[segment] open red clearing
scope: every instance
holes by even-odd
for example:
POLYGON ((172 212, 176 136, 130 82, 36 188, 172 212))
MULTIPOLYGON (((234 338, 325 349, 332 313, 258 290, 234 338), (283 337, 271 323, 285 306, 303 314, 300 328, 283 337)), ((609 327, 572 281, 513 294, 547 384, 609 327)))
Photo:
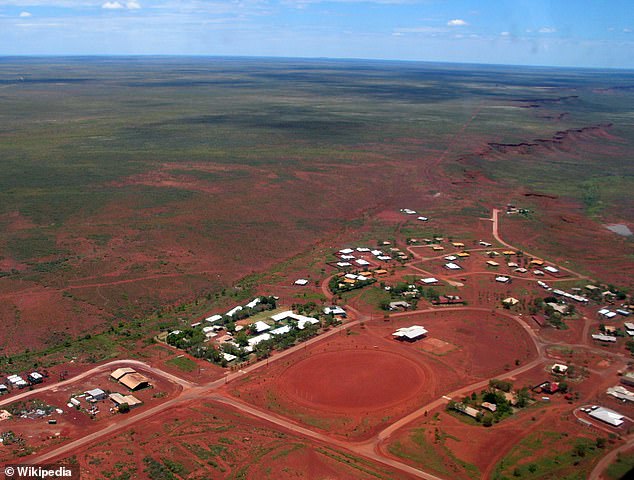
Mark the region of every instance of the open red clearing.
POLYGON ((398 354, 382 351, 368 351, 349 350, 345 351, 321 353, 303 360, 292 366, 281 379, 281 389, 292 399, 298 402, 342 411, 356 409, 375 410, 400 402, 416 394, 425 384, 426 376, 423 370, 412 361, 398 354))

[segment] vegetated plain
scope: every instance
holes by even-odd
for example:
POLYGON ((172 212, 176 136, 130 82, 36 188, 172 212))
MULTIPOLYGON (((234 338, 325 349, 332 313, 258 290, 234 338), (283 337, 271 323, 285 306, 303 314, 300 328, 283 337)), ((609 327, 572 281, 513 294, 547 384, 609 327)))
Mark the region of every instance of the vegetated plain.
MULTIPOLYGON (((0 97, 4 106, 0 118, 0 230, 0 318, 4 326, 0 343, 10 355, 26 349, 62 348, 78 336, 112 330, 130 332, 143 328, 145 316, 183 302, 215 295, 247 275, 253 275, 342 230, 355 228, 368 212, 400 206, 411 199, 422 199, 448 223, 481 214, 493 205, 519 200, 537 211, 531 228, 537 232, 544 224, 557 231, 559 211, 572 209, 578 226, 600 246, 586 269, 610 260, 618 277, 628 278, 621 264, 632 243, 601 228, 601 222, 631 222, 632 200, 633 94, 631 72, 381 62, 152 57, 144 58, 1 58, 0 97)), ((563 234, 534 238, 534 246, 584 263, 588 256, 563 234)))

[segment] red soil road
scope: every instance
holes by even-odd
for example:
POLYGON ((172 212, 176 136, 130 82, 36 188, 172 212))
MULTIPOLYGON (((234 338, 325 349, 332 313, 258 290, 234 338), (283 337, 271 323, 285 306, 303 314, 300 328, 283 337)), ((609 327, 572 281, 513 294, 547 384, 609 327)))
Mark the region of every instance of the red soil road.
POLYGON ((425 387, 426 373, 421 367, 406 357, 390 352, 375 350, 344 350, 344 351, 321 353, 300 361, 287 370, 280 380, 280 389, 295 401, 340 412, 349 410, 364 411, 380 409, 399 403, 425 387))

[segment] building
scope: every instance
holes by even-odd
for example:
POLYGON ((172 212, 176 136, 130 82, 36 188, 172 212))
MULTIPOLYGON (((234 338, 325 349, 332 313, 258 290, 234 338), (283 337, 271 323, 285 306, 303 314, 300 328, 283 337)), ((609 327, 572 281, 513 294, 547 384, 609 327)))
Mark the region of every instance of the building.
POLYGON ((495 279, 496 282, 503 283, 507 283, 510 281, 510 277, 502 276, 497 276, 495 279))
POLYGON ((209 317, 205 318, 205 321, 211 323, 215 323, 223 319, 222 315, 216 314, 209 317))
POLYGON ((120 407, 123 404, 127 404, 131 408, 141 405, 143 402, 135 397, 131 395, 123 395, 118 393, 114 393, 109 395, 109 397, 114 403, 116 407, 120 407))
POLYGON ((324 314, 329 315, 346 317, 347 315, 346 311, 343 308, 339 306, 328 306, 323 309, 324 314))
POLYGON ((551 368, 551 372, 554 374, 560 374, 564 375, 566 374, 568 370, 568 366, 563 364, 559 364, 555 363, 551 368))
POLYGON ((460 266, 455 263, 451 262, 445 264, 445 268, 449 269, 450 270, 460 270, 461 268, 460 266))
POLYGON ((592 339, 608 343, 615 343, 617 340, 617 338, 613 336, 606 335, 600 334, 592 334, 592 339))
POLYGON ((438 282, 438 280, 434 277, 426 277, 428 278, 423 278, 419 281, 422 283, 426 285, 430 285, 437 284, 438 282))
POLYGON ((276 335, 283 335, 288 334, 291 330, 291 326, 289 325, 285 325, 269 331, 271 334, 276 335))
POLYGON ((624 416, 610 409, 604 407, 600 407, 588 413, 590 417, 597 419, 614 427, 620 427, 624 422, 623 420, 624 416))
POLYGON ((428 332, 423 326, 414 325, 413 326, 401 328, 398 329, 392 334, 395 339, 408 341, 412 342, 424 337, 428 332))
POLYGON ((28 381, 32 384, 38 384, 43 382, 44 376, 37 372, 33 372, 27 375, 27 377, 28 381))
POLYGON ((519 302, 519 300, 513 297, 508 297, 502 301, 503 304, 509 306, 514 306, 518 304, 519 302))
POLYGON ((634 387, 634 372, 628 372, 624 374, 620 377, 620 382, 625 385, 634 387))
POLYGON ((134 391, 149 387, 149 380, 144 376, 140 374, 135 372, 136 373, 129 373, 123 376, 119 381, 122 384, 131 390, 134 391))
POLYGON ((137 372, 133 369, 128 367, 124 368, 121 368, 117 369, 111 373, 110 377, 115 380, 119 381, 124 375, 137 372))
POLYGON ((482 407, 487 409, 491 411, 492 412, 496 412, 497 408, 496 404, 495 404, 488 402, 483 402, 481 405, 482 407))
POLYGON ((389 303, 389 309, 392 310, 403 309, 407 309, 411 307, 411 306, 408 302, 402 301, 395 301, 389 303))
POLYGON ((629 391, 624 386, 616 385, 618 386, 611 387, 607 389, 606 393, 624 402, 634 402, 634 392, 629 391))
POLYGON ((299 278, 301 279, 297 279, 294 283, 294 285, 303 286, 304 286, 308 285, 309 281, 307 279, 299 278))
POLYGON ((253 324, 253 327, 257 333, 261 333, 270 330, 271 328, 268 324, 262 321, 258 321, 253 324))
POLYGON ((97 388, 90 390, 85 392, 85 393, 87 397, 88 401, 96 402, 97 401, 103 400, 108 397, 107 396, 106 392, 101 389, 97 388))
POLYGON ((232 309, 228 311, 225 315, 231 317, 236 313, 239 311, 240 311, 244 308, 241 306, 237 306, 232 309))

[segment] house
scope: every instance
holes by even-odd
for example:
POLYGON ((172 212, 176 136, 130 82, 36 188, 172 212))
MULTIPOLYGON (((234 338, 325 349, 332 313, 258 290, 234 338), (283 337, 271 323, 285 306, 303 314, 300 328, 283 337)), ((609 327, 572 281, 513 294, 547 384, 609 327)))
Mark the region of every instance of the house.
POLYGON ((541 266, 544 264, 543 260, 535 259, 534 259, 530 261, 530 265, 541 266))
POLYGON ((519 300, 513 297, 508 297, 502 301, 503 304, 509 306, 514 306, 518 304, 519 302, 519 300))
POLYGON ((131 390, 134 391, 149 387, 149 380, 144 376, 140 374, 135 372, 136 373, 129 373, 123 376, 119 381, 122 384, 131 390))
POLYGON ((268 324, 262 321, 258 321, 253 324, 253 327, 257 333, 261 333, 270 330, 271 328, 268 324))
POLYGON ((247 340, 249 346, 252 347, 262 342, 270 340, 272 337, 270 333, 263 333, 263 334, 253 337, 247 340))
POLYGON ((260 297, 257 297, 250 302, 246 304, 246 307, 251 309, 256 307, 261 301, 260 297))
POLYGON ((283 335, 288 334, 291 330, 291 326, 289 325, 285 325, 269 331, 273 335, 283 335))
POLYGON ((119 368, 112 372, 110 376, 113 379, 118 381, 124 376, 128 374, 135 373, 137 372, 133 369, 128 367, 124 368, 119 368))
POLYGON ((592 339, 608 343, 614 343, 617 341, 617 337, 611 336, 600 334, 592 334, 592 339))
POLYGON ((301 279, 297 279, 294 283, 294 285, 303 286, 304 286, 308 285, 309 281, 307 279, 299 278, 301 279))
POLYGON ((11 375, 7 377, 7 380, 12 387, 15 388, 20 388, 20 389, 24 388, 28 386, 28 384, 21 376, 17 375, 11 375))
POLYGON ((461 297, 456 295, 443 295, 438 298, 439 299, 433 300, 432 299, 432 303, 436 305, 448 305, 464 303, 461 297))
POLYGON ((615 427, 621 426, 624 422, 623 420, 624 416, 610 409, 604 407, 600 407, 589 412, 589 416, 596 419, 615 427))
POLYGON ((617 313, 620 315, 625 316, 627 317, 631 315, 631 312, 627 310, 621 309, 617 309, 616 312, 617 313))
POLYGON ((516 255, 516 253, 515 251, 507 250, 502 252, 503 255, 508 256, 516 255))
POLYGON ((439 245, 433 245, 432 248, 432 250, 437 251, 443 251, 444 249, 444 247, 439 245))
POLYGON ((518 266, 520 265, 515 262, 508 262, 507 265, 510 268, 515 268, 520 267, 518 266))
POLYGON ((2 395, 8 393, 8 387, 6 385, 2 384, 0 384, 0 395, 2 395))
POLYGON ((422 283, 426 285, 432 285, 438 283, 438 280, 434 277, 426 277, 428 278, 423 278, 419 281, 422 283))
POLYGON ((487 265, 493 267, 498 267, 500 263, 490 260, 486 262, 487 265))
POLYGON ((532 320, 536 322, 539 327, 544 327, 546 324, 546 320, 544 316, 536 314, 537 315, 531 315, 532 320))
POLYGON ((341 307, 339 306, 328 306, 330 307, 325 307, 323 310, 324 314, 329 315, 346 317, 347 315, 346 311, 341 307))
POLYGON ((353 266, 352 265, 352 264, 348 262, 337 262, 336 265, 341 268, 345 268, 353 266))
POLYGON ((419 216, 418 215, 417 220, 425 222, 429 220, 429 218, 424 216, 419 216))
POLYGON ((551 372, 554 374, 560 374, 565 375, 568 369, 568 366, 563 364, 559 364, 555 363, 551 368, 551 372))
POLYGON ((629 322, 625 322, 624 325, 625 329, 629 331, 632 330, 634 330, 634 323, 629 322))
MULTIPOLYGON (((381 255, 383 256, 377 256, 377 259, 381 261, 390 261, 392 259, 391 257, 386 255, 381 255)), ((368 261, 367 263, 366 261, 366 265, 369 265, 368 261)), ((363 266, 362 264, 359 265, 363 266)))
POLYGON ((413 326, 401 328, 398 329, 392 334, 395 339, 408 341, 412 342, 424 337, 428 332, 423 326, 414 325, 413 326))
POLYGON ((521 267, 520 268, 516 268, 514 271, 518 273, 526 273, 529 271, 525 268, 521 267))
POLYGON ((539 276, 543 276, 544 274, 544 272, 540 270, 534 270, 533 273, 534 275, 539 276))
POLYGON ((27 377, 28 381, 32 384, 38 384, 43 382, 44 376, 37 372, 33 372, 27 375, 27 377))
POLYGON ((483 402, 481 405, 482 407, 487 409, 491 411, 491 412, 495 412, 497 409, 497 405, 489 402, 483 402))
POLYGON ((94 402, 102 400, 103 400, 108 397, 107 396, 106 392, 101 389, 97 388, 93 389, 85 392, 88 401, 94 402))
POLYGON ((119 393, 114 393, 109 395, 109 397, 114 403, 116 407, 120 407, 123 404, 127 404, 131 408, 141 405, 143 402, 135 397, 131 395, 123 395, 119 393))
POLYGON ((215 323, 222 320, 222 315, 216 314, 209 317, 205 318, 205 321, 211 323, 215 323))
POLYGON ((403 309, 407 309, 411 307, 411 306, 408 302, 402 301, 395 301, 389 303, 389 309, 392 310, 403 309))
POLYGON ((355 263, 359 266, 365 267, 371 265, 369 264, 371 263, 366 260, 362 259, 358 259, 353 262, 355 263))
POLYGON ((454 255, 451 255, 444 257, 444 259, 449 262, 453 262, 454 261, 458 259, 456 258, 459 258, 454 255))
POLYGON ((456 253, 456 256, 461 258, 465 258, 470 256, 470 253, 466 252, 460 252, 456 253))
POLYGON ((544 282, 540 280, 536 283, 541 287, 546 290, 550 290, 552 288, 549 285, 544 282))
POLYGON ((479 245, 483 247, 487 247, 487 248, 492 246, 492 244, 488 242, 484 241, 479 241, 479 245))
POLYGON ((202 331, 205 335, 208 340, 217 336, 217 334, 215 332, 215 326, 206 326, 208 327, 203 327, 202 331))
POLYGON ((303 330, 306 326, 307 324, 314 325, 319 324, 319 320, 313 317, 299 316, 302 317, 298 320, 297 327, 299 330, 303 330))
POLYGON ((383 269, 377 269, 379 270, 374 270, 374 274, 379 276, 383 276, 388 274, 388 271, 383 269))
POLYGON ((510 281, 510 277, 502 276, 497 276, 496 278, 495 276, 495 281, 501 283, 507 283, 510 281))
POLYGON ((226 362, 230 362, 238 358, 236 357, 238 356, 228 353, 225 352, 221 354, 223 358, 226 362))
POLYGON ((563 315, 567 312, 567 305, 550 302, 549 302, 545 304, 553 309, 553 311, 554 311, 559 313, 563 315))
POLYGON ((478 418, 481 412, 473 407, 467 406, 461 403, 457 403, 455 406, 456 410, 473 418, 478 418))
POLYGON ((610 319, 616 317, 617 315, 616 313, 611 311, 606 308, 602 308, 604 309, 600 309, 597 313, 601 316, 607 319, 610 319))
POLYGON ((225 314, 227 316, 231 317, 236 313, 239 311, 240 311, 244 308, 241 306, 236 306, 225 314))
MULTIPOLYGON (((339 250, 339 254, 346 255, 348 255, 354 252, 355 251, 351 248, 347 248, 339 250)), ((359 251, 361 251, 360 249, 359 251)))
POLYGON ((464 248, 465 246, 465 244, 461 242, 452 242, 452 245, 457 248, 464 248))
POLYGON ((445 264, 445 268, 449 269, 450 270, 460 270, 461 268, 460 266, 452 262, 450 262, 445 264))
POLYGON ((544 267, 544 269, 545 271, 551 274, 558 274, 559 272, 560 271, 556 268, 552 266, 548 266, 544 267))

